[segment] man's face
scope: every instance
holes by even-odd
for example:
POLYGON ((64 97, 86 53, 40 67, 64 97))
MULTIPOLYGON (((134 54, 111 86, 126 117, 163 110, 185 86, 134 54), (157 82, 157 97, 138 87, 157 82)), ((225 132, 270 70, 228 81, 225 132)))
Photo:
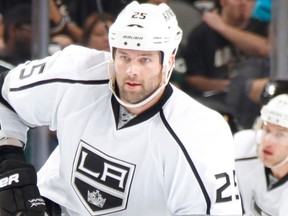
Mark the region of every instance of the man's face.
POLYGON ((285 159, 288 154, 288 128, 286 128, 276 125, 268 123, 265 123, 263 129, 263 135, 262 133, 261 141, 259 147, 259 156, 261 160, 265 165, 269 167, 277 165, 279 163, 285 159))
MULTIPOLYGON (((101 21, 99 21, 94 25, 90 36, 88 41, 88 45, 90 48, 94 48, 98 50, 103 50, 108 51, 110 50, 108 38, 108 34, 106 29, 101 21)), ((110 21, 106 21, 105 23, 109 28, 112 24, 112 22, 110 21)))
POLYGON ((226 13, 228 19, 229 19, 240 22, 241 21, 247 21, 250 17, 253 10, 255 4, 255 0, 222 0, 222 2, 223 12, 226 13))
POLYGON ((116 81, 118 86, 120 98, 124 101, 133 104, 138 103, 144 100, 148 97, 164 82, 165 74, 162 69, 164 69, 160 63, 160 52, 156 51, 141 51, 122 49, 117 49, 115 55, 115 59, 116 81))

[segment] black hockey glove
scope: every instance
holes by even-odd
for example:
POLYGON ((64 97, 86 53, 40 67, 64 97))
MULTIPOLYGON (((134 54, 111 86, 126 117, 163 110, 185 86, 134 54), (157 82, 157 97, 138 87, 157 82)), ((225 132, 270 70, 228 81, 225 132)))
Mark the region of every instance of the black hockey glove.
POLYGON ((32 165, 24 161, 18 160, 23 157, 19 155, 20 150, 15 154, 14 150, 12 154, 9 149, 8 151, 10 155, 15 155, 14 159, 8 159, 4 156, 5 160, 3 162, 3 152, 1 147, 0 152, 0 162, 1 160, 0 169, 0 216, 44 216, 45 210, 45 203, 40 194, 37 185, 37 177, 35 169, 32 165))

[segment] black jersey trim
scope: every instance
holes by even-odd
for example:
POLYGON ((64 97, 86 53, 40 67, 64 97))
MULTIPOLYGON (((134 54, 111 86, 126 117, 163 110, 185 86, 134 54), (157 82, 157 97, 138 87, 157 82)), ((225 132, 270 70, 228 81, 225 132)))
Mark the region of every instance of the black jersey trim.
MULTIPOLYGON (((140 123, 145 121, 155 115, 159 112, 170 97, 172 95, 173 91, 172 86, 169 84, 168 84, 162 96, 157 103, 142 113, 138 115, 118 130, 120 130, 131 126, 136 125, 140 123)), ((114 114, 115 121, 116 123, 116 128, 118 124, 119 116, 120 105, 119 103, 116 99, 114 95, 113 95, 111 99, 112 106, 114 114)))
POLYGON ((201 178, 191 158, 188 153, 183 144, 176 134, 167 121, 163 112, 163 110, 160 111, 160 116, 165 126, 168 130, 169 132, 174 138, 178 144, 181 149, 193 172, 199 184, 205 199, 207 207, 206 212, 207 215, 210 215, 211 207, 211 201, 207 191, 201 178))
POLYGON ((257 156, 252 156, 254 157, 239 158, 234 160, 237 162, 241 161, 254 160, 258 158, 257 156))
POLYGON ((264 167, 265 177, 266 177, 267 189, 269 191, 279 187, 282 185, 284 185, 288 180, 288 174, 287 174, 277 181, 276 183, 272 184, 271 184, 269 179, 269 175, 272 175, 273 176, 272 170, 270 168, 266 167, 264 167), (269 186, 270 184, 270 188, 269 186))
POLYGON ((63 83, 77 84, 92 85, 106 84, 110 81, 108 79, 106 80, 77 80, 65 79, 58 78, 54 79, 44 80, 33 83, 16 88, 10 88, 11 93, 12 92, 19 91, 35 87, 36 86, 52 83, 58 82, 63 83))

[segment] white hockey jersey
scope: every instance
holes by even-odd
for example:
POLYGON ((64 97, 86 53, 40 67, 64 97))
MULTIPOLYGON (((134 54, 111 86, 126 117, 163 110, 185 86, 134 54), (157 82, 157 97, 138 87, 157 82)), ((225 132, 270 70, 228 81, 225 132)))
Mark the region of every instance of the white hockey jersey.
POLYGON ((66 208, 70 215, 80 216, 97 215, 151 216, 180 215, 241 215, 241 203, 235 173, 233 138, 228 125, 221 115, 203 106, 173 86, 168 85, 163 96, 159 102, 148 110, 134 118, 121 129, 117 129, 119 110, 120 106, 109 89, 107 68, 110 54, 73 45, 47 58, 25 63, 15 68, 7 75, 2 90, 2 95, 29 126, 49 125, 51 130, 57 130, 59 145, 39 173, 39 186, 41 194, 66 208))
POLYGON ((288 175, 272 184, 272 182, 270 169, 266 168, 257 156, 255 131, 251 130, 245 130, 235 134, 234 138, 236 146, 236 173, 237 175, 244 208, 245 212, 244 216, 286 216, 288 213, 288 175))

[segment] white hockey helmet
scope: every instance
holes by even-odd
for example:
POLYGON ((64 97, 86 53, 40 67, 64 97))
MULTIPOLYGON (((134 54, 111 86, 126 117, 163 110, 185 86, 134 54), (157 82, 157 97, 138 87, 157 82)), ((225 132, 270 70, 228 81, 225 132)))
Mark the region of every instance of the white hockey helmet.
POLYGON ((268 104, 262 107, 261 112, 261 119, 265 122, 266 122, 288 128, 288 94, 281 94, 271 99, 268 104))
POLYGON ((109 29, 109 44, 112 55, 114 55, 114 49, 116 48, 146 51, 160 51, 162 54, 162 63, 166 70, 166 76, 164 81, 155 92, 147 98, 139 103, 133 104, 127 103, 120 99, 115 90, 115 74, 112 62, 110 63, 109 68, 110 79, 109 86, 114 95, 119 103, 126 107, 135 108, 142 106, 150 101, 168 84, 174 66, 173 64, 170 68, 169 59, 173 53, 175 56, 182 38, 182 31, 179 26, 174 12, 164 3, 157 5, 145 3, 143 4, 142 5, 135 1, 126 6, 118 16, 116 20, 109 29))
POLYGON ((116 20, 109 30, 109 41, 111 53, 113 53, 113 48, 117 48, 150 51, 163 51, 163 65, 167 64, 170 57, 173 52, 176 54, 179 45, 182 38, 182 31, 179 26, 175 15, 168 5, 164 3, 157 5, 145 3, 143 5, 135 1, 126 6, 118 16, 116 20))

